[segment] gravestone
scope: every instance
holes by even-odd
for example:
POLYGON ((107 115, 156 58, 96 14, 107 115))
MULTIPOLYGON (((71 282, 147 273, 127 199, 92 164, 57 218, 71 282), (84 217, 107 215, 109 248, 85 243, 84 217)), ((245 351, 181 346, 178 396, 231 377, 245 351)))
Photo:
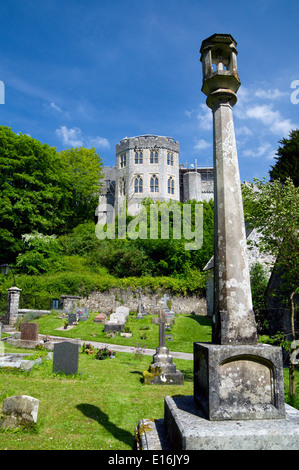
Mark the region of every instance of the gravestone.
POLYGON ((126 322, 129 315, 129 308, 121 306, 116 308, 115 312, 111 314, 109 320, 105 322, 104 331, 106 332, 123 331, 126 322))
POLYGON ((126 321, 129 315, 129 311, 130 311, 128 307, 120 306, 115 309, 115 314, 121 314, 125 317, 126 321))
POLYGON ((183 385, 184 381, 184 375, 177 369, 175 364, 173 363, 173 359, 166 345, 165 326, 166 325, 165 318, 165 311, 161 308, 159 319, 159 346, 156 350, 156 353, 153 357, 153 362, 150 367, 151 373, 155 375, 149 382, 153 384, 183 385))
POLYGON ((75 313, 68 313, 68 321, 69 325, 72 325, 77 321, 77 317, 75 313))
POLYGON ((76 314, 78 321, 86 321, 89 317, 88 307, 82 308, 78 308, 77 306, 76 310, 76 314))
POLYGON ((99 314, 95 317, 93 321, 96 323, 104 323, 106 321, 107 317, 108 316, 104 313, 101 313, 99 314))
POLYGON ((0 428, 6 429, 9 428, 15 428, 26 423, 31 424, 35 424, 37 421, 38 410, 39 404, 39 400, 30 396, 23 395, 19 395, 6 398, 3 402, 2 416, 0 422, 0 428))
POLYGON ((174 322, 174 316, 175 316, 174 312, 170 310, 167 304, 167 302, 169 299, 166 294, 164 294, 163 299, 163 309, 165 313, 166 317, 170 318, 169 319, 169 324, 173 324, 174 322))
POLYGON ((138 311, 136 317, 136 319, 143 319, 145 315, 146 317, 146 312, 144 307, 142 303, 141 296, 141 290, 138 286, 137 290, 138 306, 138 311))
POLYGON ((38 333, 39 325, 36 323, 23 322, 21 326, 21 340, 30 341, 38 341, 38 333))
POLYGON ((62 342, 54 344, 53 365, 53 373, 63 373, 66 375, 70 375, 78 373, 79 349, 79 344, 74 343, 67 341, 62 342))

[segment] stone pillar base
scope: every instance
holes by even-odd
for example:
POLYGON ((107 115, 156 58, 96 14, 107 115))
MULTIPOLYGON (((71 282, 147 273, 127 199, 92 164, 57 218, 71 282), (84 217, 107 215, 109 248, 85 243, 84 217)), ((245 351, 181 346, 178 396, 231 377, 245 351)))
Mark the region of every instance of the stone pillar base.
POLYGON ((194 343, 194 399, 208 420, 244 420, 279 419, 285 417, 284 393, 282 358, 281 348, 261 344, 253 345, 219 345, 207 343, 194 343))

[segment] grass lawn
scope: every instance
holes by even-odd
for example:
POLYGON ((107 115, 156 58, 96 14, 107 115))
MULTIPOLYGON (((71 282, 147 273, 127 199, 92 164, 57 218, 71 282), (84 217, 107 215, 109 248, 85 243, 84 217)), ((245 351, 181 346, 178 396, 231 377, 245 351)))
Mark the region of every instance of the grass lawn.
POLYGON ((176 360, 176 366, 185 374, 185 384, 181 386, 152 386, 143 384, 142 372, 149 367, 152 358, 144 355, 141 360, 136 360, 132 353, 118 353, 115 359, 97 361, 93 355, 79 353, 79 375, 75 378, 52 374, 52 361, 44 360, 43 364, 27 372, 0 371, 0 392, 1 408, 4 397, 23 394, 32 396, 40 400, 37 427, 34 431, 0 432, 0 450, 34 450, 38 449, 57 450, 71 449, 76 450, 131 450, 134 442, 134 429, 141 418, 160 418, 164 416, 164 397, 168 395, 189 395, 193 393, 192 361, 176 360))
MULTIPOLYGON (((145 418, 155 419, 164 417, 164 396, 193 395, 193 361, 174 359, 176 366, 185 376, 184 386, 158 385, 145 385, 141 373, 149 367, 153 357, 143 355, 139 361, 132 353, 117 353, 116 358, 99 361, 95 359, 95 355, 79 354, 79 374, 74 377, 63 376, 52 373, 52 361, 45 359, 41 365, 34 367, 30 372, 24 372, 0 369, 0 412, 4 398, 14 395, 30 395, 40 400, 37 426, 30 430, 0 431, 0 450, 35 450, 39 449, 50 450, 131 450, 134 442, 134 430, 140 419, 145 418)), ((59 331, 55 329, 63 325, 63 320, 57 318, 57 313, 33 321, 39 323, 39 333, 71 337, 91 341, 97 341, 114 344, 125 344, 133 346, 137 343, 146 344, 148 348, 156 348, 158 344, 158 325, 151 325, 151 315, 142 320, 137 320, 131 314, 128 323, 133 333, 132 339, 125 339, 117 335, 114 339, 106 338, 103 332, 103 325, 93 323, 94 314, 90 314, 90 319, 67 331, 59 331), (144 332, 147 336, 146 341, 139 338, 144 332)), ((192 352, 192 341, 210 341, 211 329, 210 321, 205 317, 197 317, 190 315, 178 315, 171 330, 174 341, 166 343, 170 350, 192 352)), ((299 410, 299 399, 291 401, 287 397, 288 370, 285 368, 286 401, 299 410)), ((23 351, 22 349, 5 346, 5 350, 10 352, 23 351)), ((299 387, 299 371, 296 369, 296 382, 299 387)))
MULTIPOLYGON (((159 326, 151 323, 151 319, 156 316, 148 315, 143 319, 136 319, 136 314, 130 314, 126 326, 130 327, 132 334, 131 338, 122 338, 119 333, 113 338, 107 337, 104 331, 104 325, 92 322, 97 313, 90 313, 88 320, 79 322, 78 325, 68 330, 56 330, 64 325, 64 320, 58 317, 57 313, 54 312, 50 315, 44 315, 39 318, 32 320, 39 324, 39 333, 70 338, 79 338, 86 341, 92 341, 103 342, 109 344, 117 344, 130 346, 134 347, 138 342, 150 349, 155 349, 159 344, 159 326), (146 339, 141 338, 146 334, 146 339)), ((179 314, 175 318, 175 323, 167 333, 173 335, 173 341, 167 341, 167 346, 170 351, 193 352, 193 341, 207 342, 211 341, 211 320, 207 317, 203 316, 179 314)))

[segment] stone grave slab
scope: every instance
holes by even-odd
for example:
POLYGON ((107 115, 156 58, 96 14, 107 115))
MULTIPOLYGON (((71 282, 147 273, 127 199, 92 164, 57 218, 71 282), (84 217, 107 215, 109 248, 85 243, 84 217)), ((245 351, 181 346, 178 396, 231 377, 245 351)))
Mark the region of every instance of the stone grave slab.
POLYGON ((38 341, 38 333, 39 325, 36 323, 23 322, 21 326, 21 340, 28 341, 38 341))
POLYGON ((53 365, 53 373, 63 373, 66 375, 70 375, 78 373, 79 351, 79 344, 74 343, 66 341, 54 344, 53 365))

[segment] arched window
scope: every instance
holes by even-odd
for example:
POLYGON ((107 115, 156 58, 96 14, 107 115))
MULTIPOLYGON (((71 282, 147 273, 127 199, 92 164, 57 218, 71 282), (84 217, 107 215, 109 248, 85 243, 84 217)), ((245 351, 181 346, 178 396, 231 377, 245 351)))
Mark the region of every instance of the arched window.
POLYGON ((173 166, 173 154, 168 152, 167 155, 167 164, 173 166))
POLYGON ((171 176, 168 180, 168 193, 170 194, 174 194, 174 181, 172 177, 171 176))
POLYGON ((158 164, 158 152, 156 151, 151 151, 150 154, 150 164, 158 164))
POLYGON ((121 156, 120 154, 120 168, 122 168, 126 166, 126 154, 122 154, 121 156))
POLYGON ((143 155, 142 151, 136 151, 135 154, 135 164, 143 164, 143 155))
POLYGON ((150 192, 159 192, 159 184, 158 177, 155 175, 153 175, 150 180, 150 192))
POLYGON ((143 180, 141 176, 137 176, 135 179, 134 184, 134 192, 137 193, 142 193, 143 191, 143 180))

